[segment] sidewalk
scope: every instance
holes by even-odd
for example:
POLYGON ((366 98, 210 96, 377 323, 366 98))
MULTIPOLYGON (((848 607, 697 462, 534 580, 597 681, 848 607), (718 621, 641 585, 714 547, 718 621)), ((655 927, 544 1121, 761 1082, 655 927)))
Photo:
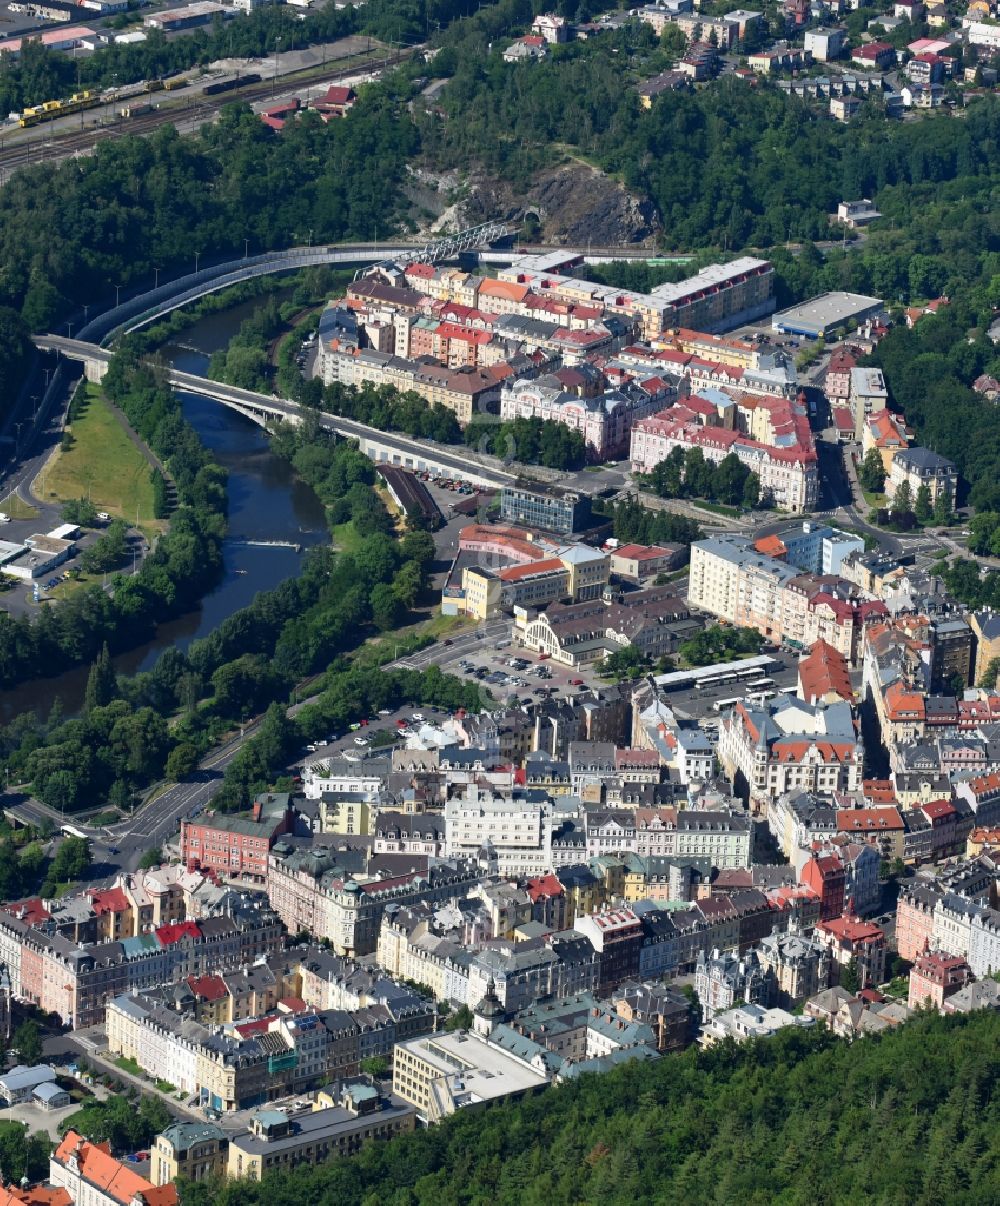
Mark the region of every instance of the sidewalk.
POLYGON ((180 1113, 198 1121, 204 1121, 204 1114, 197 1108, 189 1107, 172 1095, 161 1090, 151 1081, 136 1075, 120 1067, 110 1055, 97 1049, 93 1048, 79 1036, 74 1036, 83 1050, 83 1056, 99 1070, 134 1086, 144 1093, 161 1098, 173 1112, 180 1113))

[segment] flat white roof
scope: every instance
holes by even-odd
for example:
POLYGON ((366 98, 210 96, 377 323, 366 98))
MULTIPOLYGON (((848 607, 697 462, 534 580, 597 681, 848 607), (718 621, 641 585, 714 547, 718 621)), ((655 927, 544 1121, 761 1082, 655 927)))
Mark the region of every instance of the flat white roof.
POLYGON ((485 1101, 547 1085, 547 1077, 522 1061, 474 1034, 456 1031, 449 1033, 439 1033, 397 1044, 438 1069, 444 1075, 462 1082, 464 1090, 472 1099, 485 1101))
POLYGON ((705 678, 724 673, 735 673, 757 668, 764 669, 771 665, 775 659, 767 655, 759 656, 687 670, 671 672, 655 676, 654 681, 660 687, 670 688, 692 682, 697 683, 705 678))
POLYGON ((772 319, 772 329, 779 329, 783 326, 805 325, 814 328, 825 328, 862 316, 883 306, 885 302, 876 297, 840 291, 836 291, 820 295, 798 306, 791 307, 774 315, 772 319))

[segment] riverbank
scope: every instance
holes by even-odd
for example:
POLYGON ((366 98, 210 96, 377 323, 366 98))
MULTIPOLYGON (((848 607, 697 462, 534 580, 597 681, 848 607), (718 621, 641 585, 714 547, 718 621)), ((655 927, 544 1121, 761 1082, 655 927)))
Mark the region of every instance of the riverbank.
POLYGON ((160 461, 134 431, 121 411, 110 402, 97 384, 83 383, 71 407, 71 419, 65 429, 61 446, 56 448, 31 485, 31 493, 44 503, 64 503, 85 499, 96 510, 135 525, 150 539, 166 530, 165 517, 157 515, 153 472, 163 473, 160 461))

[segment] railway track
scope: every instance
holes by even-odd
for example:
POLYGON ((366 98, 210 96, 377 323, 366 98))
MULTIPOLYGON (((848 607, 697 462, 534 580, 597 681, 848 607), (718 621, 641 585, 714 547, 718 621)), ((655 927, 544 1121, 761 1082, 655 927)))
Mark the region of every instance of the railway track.
MULTIPOLYGON (((5 175, 19 168, 56 161, 91 152, 96 146, 106 141, 132 135, 143 135, 164 124, 195 120, 208 121, 226 105, 238 100, 250 103, 269 97, 275 89, 275 81, 263 81, 211 97, 200 94, 190 97, 190 103, 173 104, 126 119, 117 119, 105 125, 94 125, 81 130, 49 131, 30 140, 17 141, 12 146, 0 147, 0 171, 5 175)), ((320 80, 334 80, 366 71, 383 70, 401 62, 413 52, 406 51, 333 70, 313 70, 297 79, 291 77, 279 78, 278 85, 283 92, 301 83, 304 88, 320 80)))

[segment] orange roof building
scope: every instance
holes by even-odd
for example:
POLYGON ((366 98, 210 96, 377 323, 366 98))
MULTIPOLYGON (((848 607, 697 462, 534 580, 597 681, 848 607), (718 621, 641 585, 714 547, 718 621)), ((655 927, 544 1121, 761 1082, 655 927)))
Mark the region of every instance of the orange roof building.
POLYGON ((754 548, 761 554, 779 559, 786 557, 788 551, 786 546, 782 540, 776 535, 770 535, 754 541, 754 548))
POLYGON ((178 1199, 176 1188, 172 1183, 157 1187, 111 1155, 108 1145, 91 1143, 76 1132, 69 1130, 50 1159, 50 1180, 53 1185, 67 1191, 72 1201, 90 1206, 177 1206, 178 1199))
POLYGON ((831 703, 839 700, 852 701, 854 697, 847 661, 835 647, 823 640, 818 640, 812 646, 808 655, 801 659, 798 666, 798 694, 807 704, 831 703))
POLYGON ((904 823, 897 807, 882 807, 841 810, 837 812, 837 828, 839 832, 848 834, 857 840, 867 841, 877 846, 885 858, 902 858, 903 852, 904 823))
POLYGON ((43 1185, 21 1188, 12 1185, 8 1187, 0 1186, 0 1206, 73 1206, 72 1200, 65 1188, 51 1188, 43 1185))

